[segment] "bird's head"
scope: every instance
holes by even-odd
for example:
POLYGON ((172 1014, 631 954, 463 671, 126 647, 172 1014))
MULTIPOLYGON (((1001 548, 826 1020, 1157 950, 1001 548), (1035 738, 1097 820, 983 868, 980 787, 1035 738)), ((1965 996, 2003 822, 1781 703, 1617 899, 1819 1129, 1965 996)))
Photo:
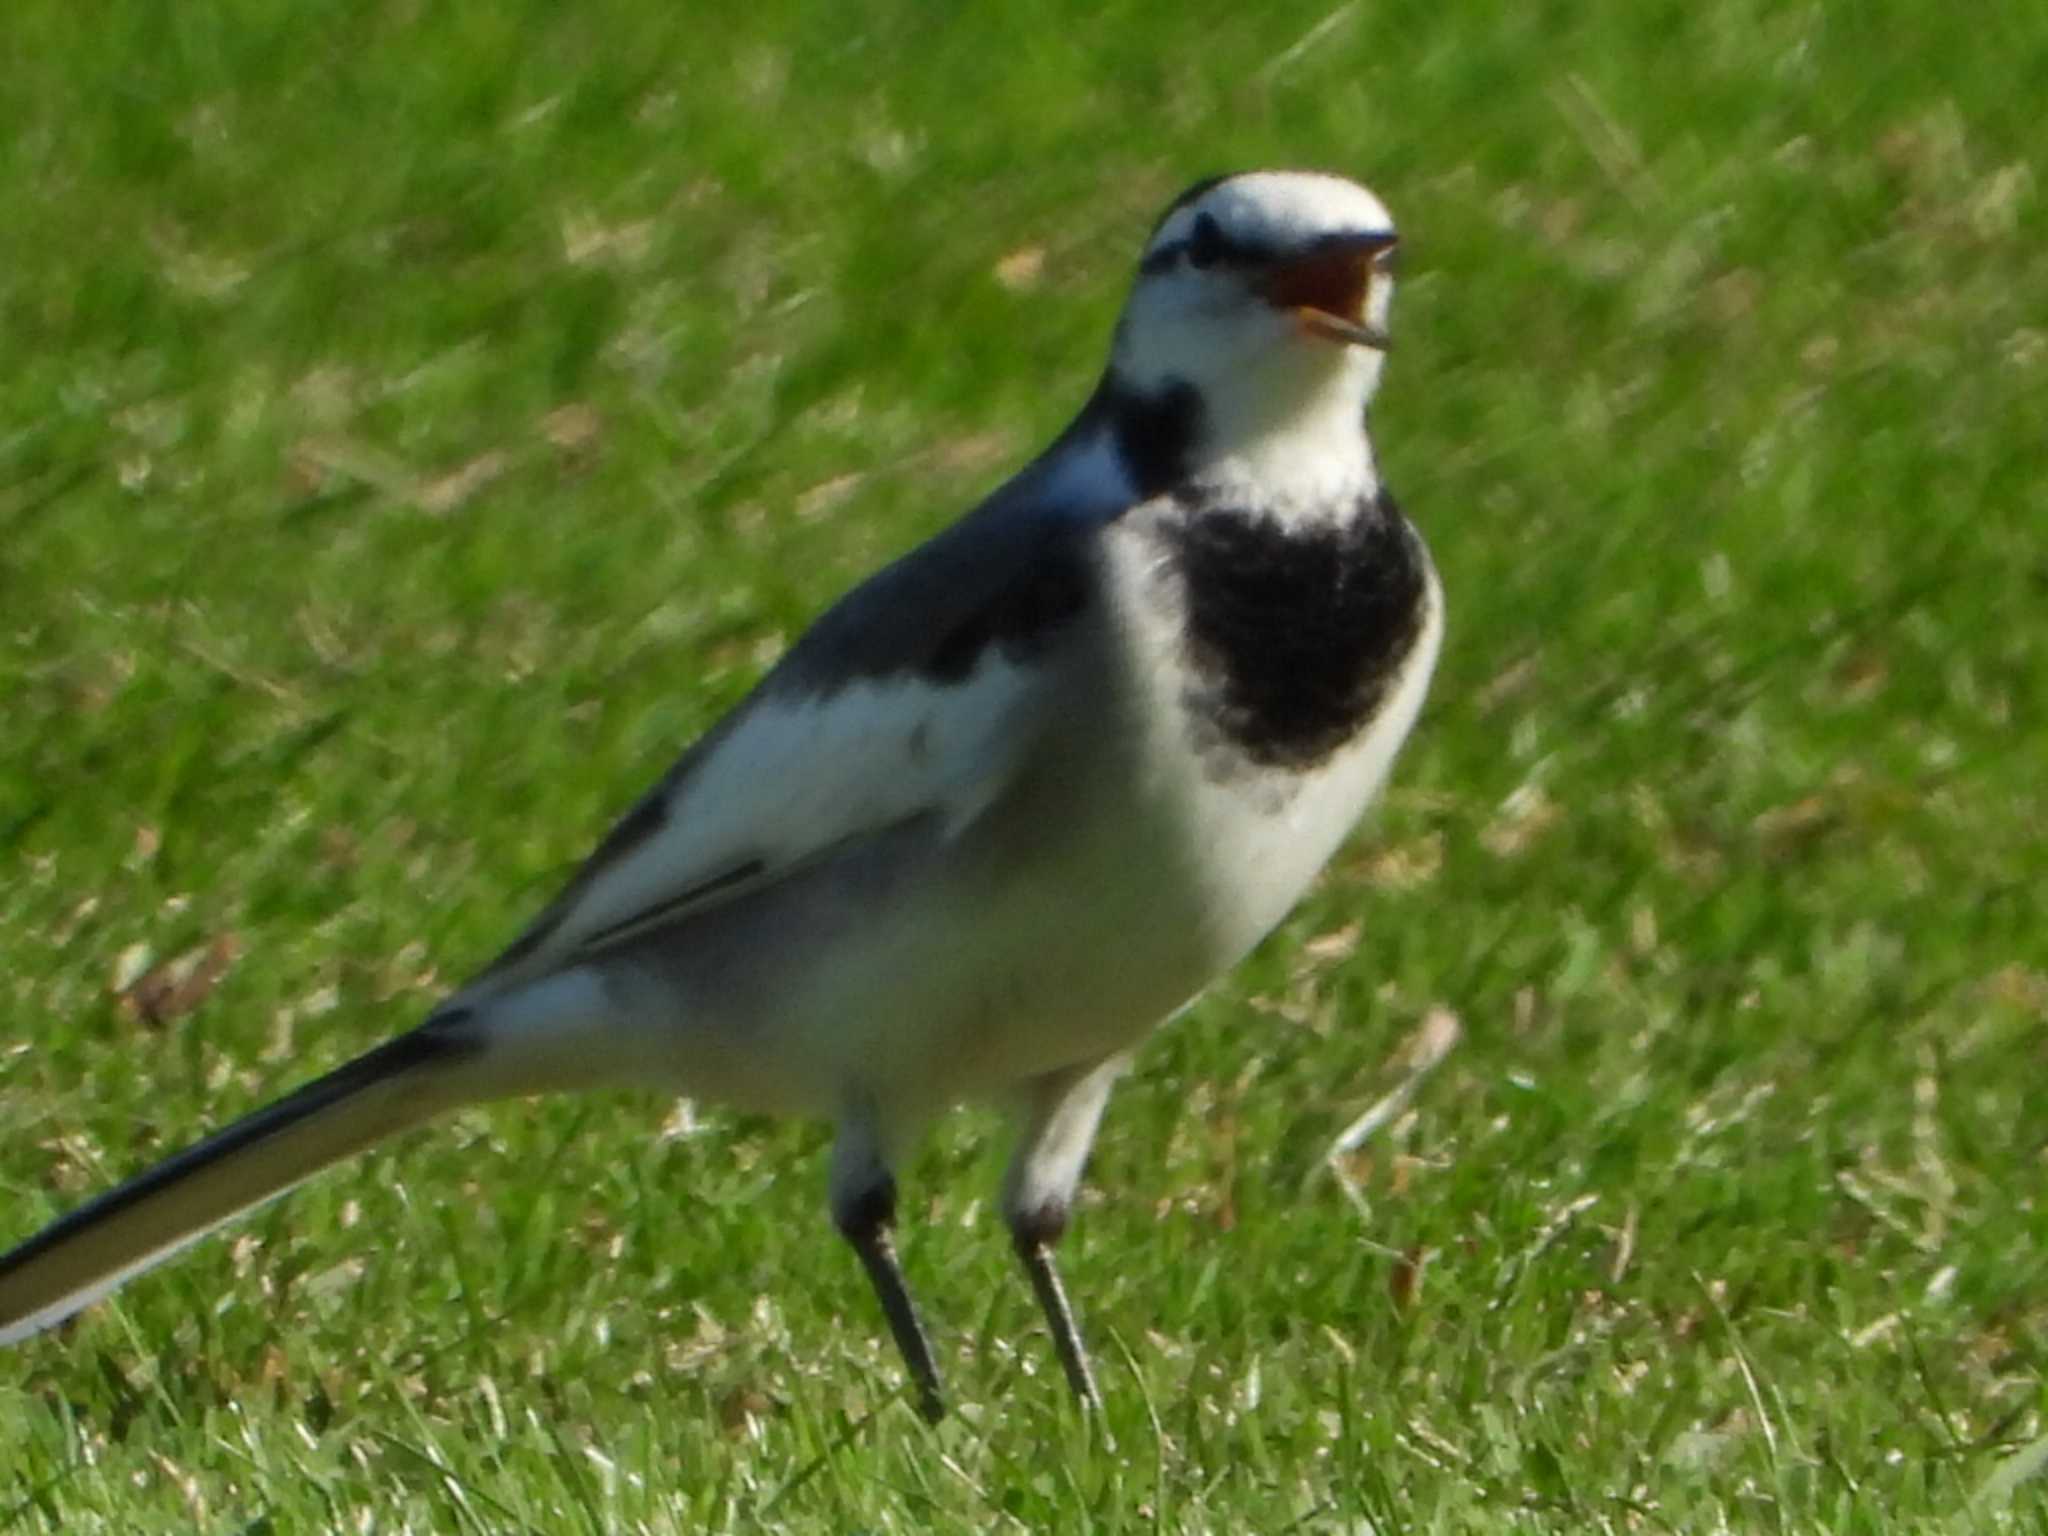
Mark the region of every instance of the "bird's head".
POLYGON ((1153 230, 1118 327, 1110 366, 1116 384, 1144 396, 1190 388, 1203 404, 1208 433, 1220 445, 1324 418, 1360 427, 1387 349, 1395 232, 1386 207, 1368 189, 1335 175, 1261 170, 1198 183, 1173 203, 1153 230))

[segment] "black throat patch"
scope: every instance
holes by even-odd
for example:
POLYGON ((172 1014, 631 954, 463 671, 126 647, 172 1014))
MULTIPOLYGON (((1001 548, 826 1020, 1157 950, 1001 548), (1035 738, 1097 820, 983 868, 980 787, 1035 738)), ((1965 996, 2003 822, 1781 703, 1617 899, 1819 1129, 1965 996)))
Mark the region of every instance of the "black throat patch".
POLYGON ((1116 450, 1141 501, 1162 493, 1186 479, 1195 442, 1203 429, 1203 404, 1198 390, 1183 381, 1169 380, 1157 393, 1147 394, 1132 388, 1112 373, 1099 388, 1096 408, 1106 415, 1116 450))
POLYGON ((1207 747, 1223 748, 1216 765, 1226 771, 1242 763, 1297 772, 1311 769, 1351 741, 1376 716, 1421 635, 1427 613, 1427 555, 1386 492, 1330 525, 1292 529, 1265 515, 1226 505, 1190 504, 1161 530, 1185 608, 1186 654, 1194 678, 1183 699, 1207 747))

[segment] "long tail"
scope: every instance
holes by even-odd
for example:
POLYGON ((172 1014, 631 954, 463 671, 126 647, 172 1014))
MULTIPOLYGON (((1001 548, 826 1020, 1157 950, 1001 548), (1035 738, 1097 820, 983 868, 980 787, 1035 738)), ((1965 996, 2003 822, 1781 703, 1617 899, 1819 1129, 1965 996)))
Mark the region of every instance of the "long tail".
POLYGON ((0 1258, 0 1344, 13 1343, 57 1324, 231 1219, 380 1139, 415 1126, 454 1106, 484 1096, 474 1069, 488 1049, 462 1012, 437 1017, 147 1170, 50 1225, 0 1258))

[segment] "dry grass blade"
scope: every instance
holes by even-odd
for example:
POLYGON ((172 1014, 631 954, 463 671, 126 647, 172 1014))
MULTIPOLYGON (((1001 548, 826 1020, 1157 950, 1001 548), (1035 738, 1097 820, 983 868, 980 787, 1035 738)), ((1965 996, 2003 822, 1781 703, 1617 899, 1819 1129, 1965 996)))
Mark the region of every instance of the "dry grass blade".
POLYGON ((1432 1008, 1411 1040, 1403 1049, 1410 1061, 1401 1081, 1348 1125, 1331 1143, 1323 1161, 1342 1177, 1337 1161, 1375 1135, 1404 1110, 1422 1081, 1446 1058, 1463 1034, 1457 1016, 1445 1008, 1432 1008))

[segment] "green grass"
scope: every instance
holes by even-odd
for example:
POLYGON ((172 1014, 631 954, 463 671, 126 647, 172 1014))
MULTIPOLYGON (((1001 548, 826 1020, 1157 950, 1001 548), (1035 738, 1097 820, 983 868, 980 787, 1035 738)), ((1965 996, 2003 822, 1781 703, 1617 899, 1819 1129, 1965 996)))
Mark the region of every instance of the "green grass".
POLYGON ((994 485, 1086 394, 1146 221, 1181 183, 1217 167, 1314 163, 1368 178, 1409 233, 1396 359, 1374 426, 1391 479, 1435 546, 1454 616, 1435 695, 1388 804, 1271 944, 1147 1050, 1113 1108, 1065 1262, 1106 1375, 1103 1424, 1071 1409, 990 1205, 1001 1141, 972 1113, 941 1126, 907 1176, 906 1264, 936 1326, 959 1411, 935 1432, 915 1420, 862 1276, 823 1218, 823 1131, 612 1099, 505 1106, 369 1155, 125 1291, 65 1334, 0 1356, 0 1531, 2048 1531, 2038 1470, 2048 1450, 2048 625, 2048 246, 2038 120, 2048 53, 2025 6, 1695 4, 1016 7, 951 22, 920 6, 541 4, 14 4, 0 94, 0 990, 0 1244, 159 1153, 404 1026, 508 937, 615 815, 828 599, 994 485), (1435 1007, 1461 1019, 1463 1042, 1335 1180, 1324 1147, 1401 1076, 1403 1046, 1435 1007), (116 999, 115 980, 213 947, 232 964, 152 1019, 116 999))

